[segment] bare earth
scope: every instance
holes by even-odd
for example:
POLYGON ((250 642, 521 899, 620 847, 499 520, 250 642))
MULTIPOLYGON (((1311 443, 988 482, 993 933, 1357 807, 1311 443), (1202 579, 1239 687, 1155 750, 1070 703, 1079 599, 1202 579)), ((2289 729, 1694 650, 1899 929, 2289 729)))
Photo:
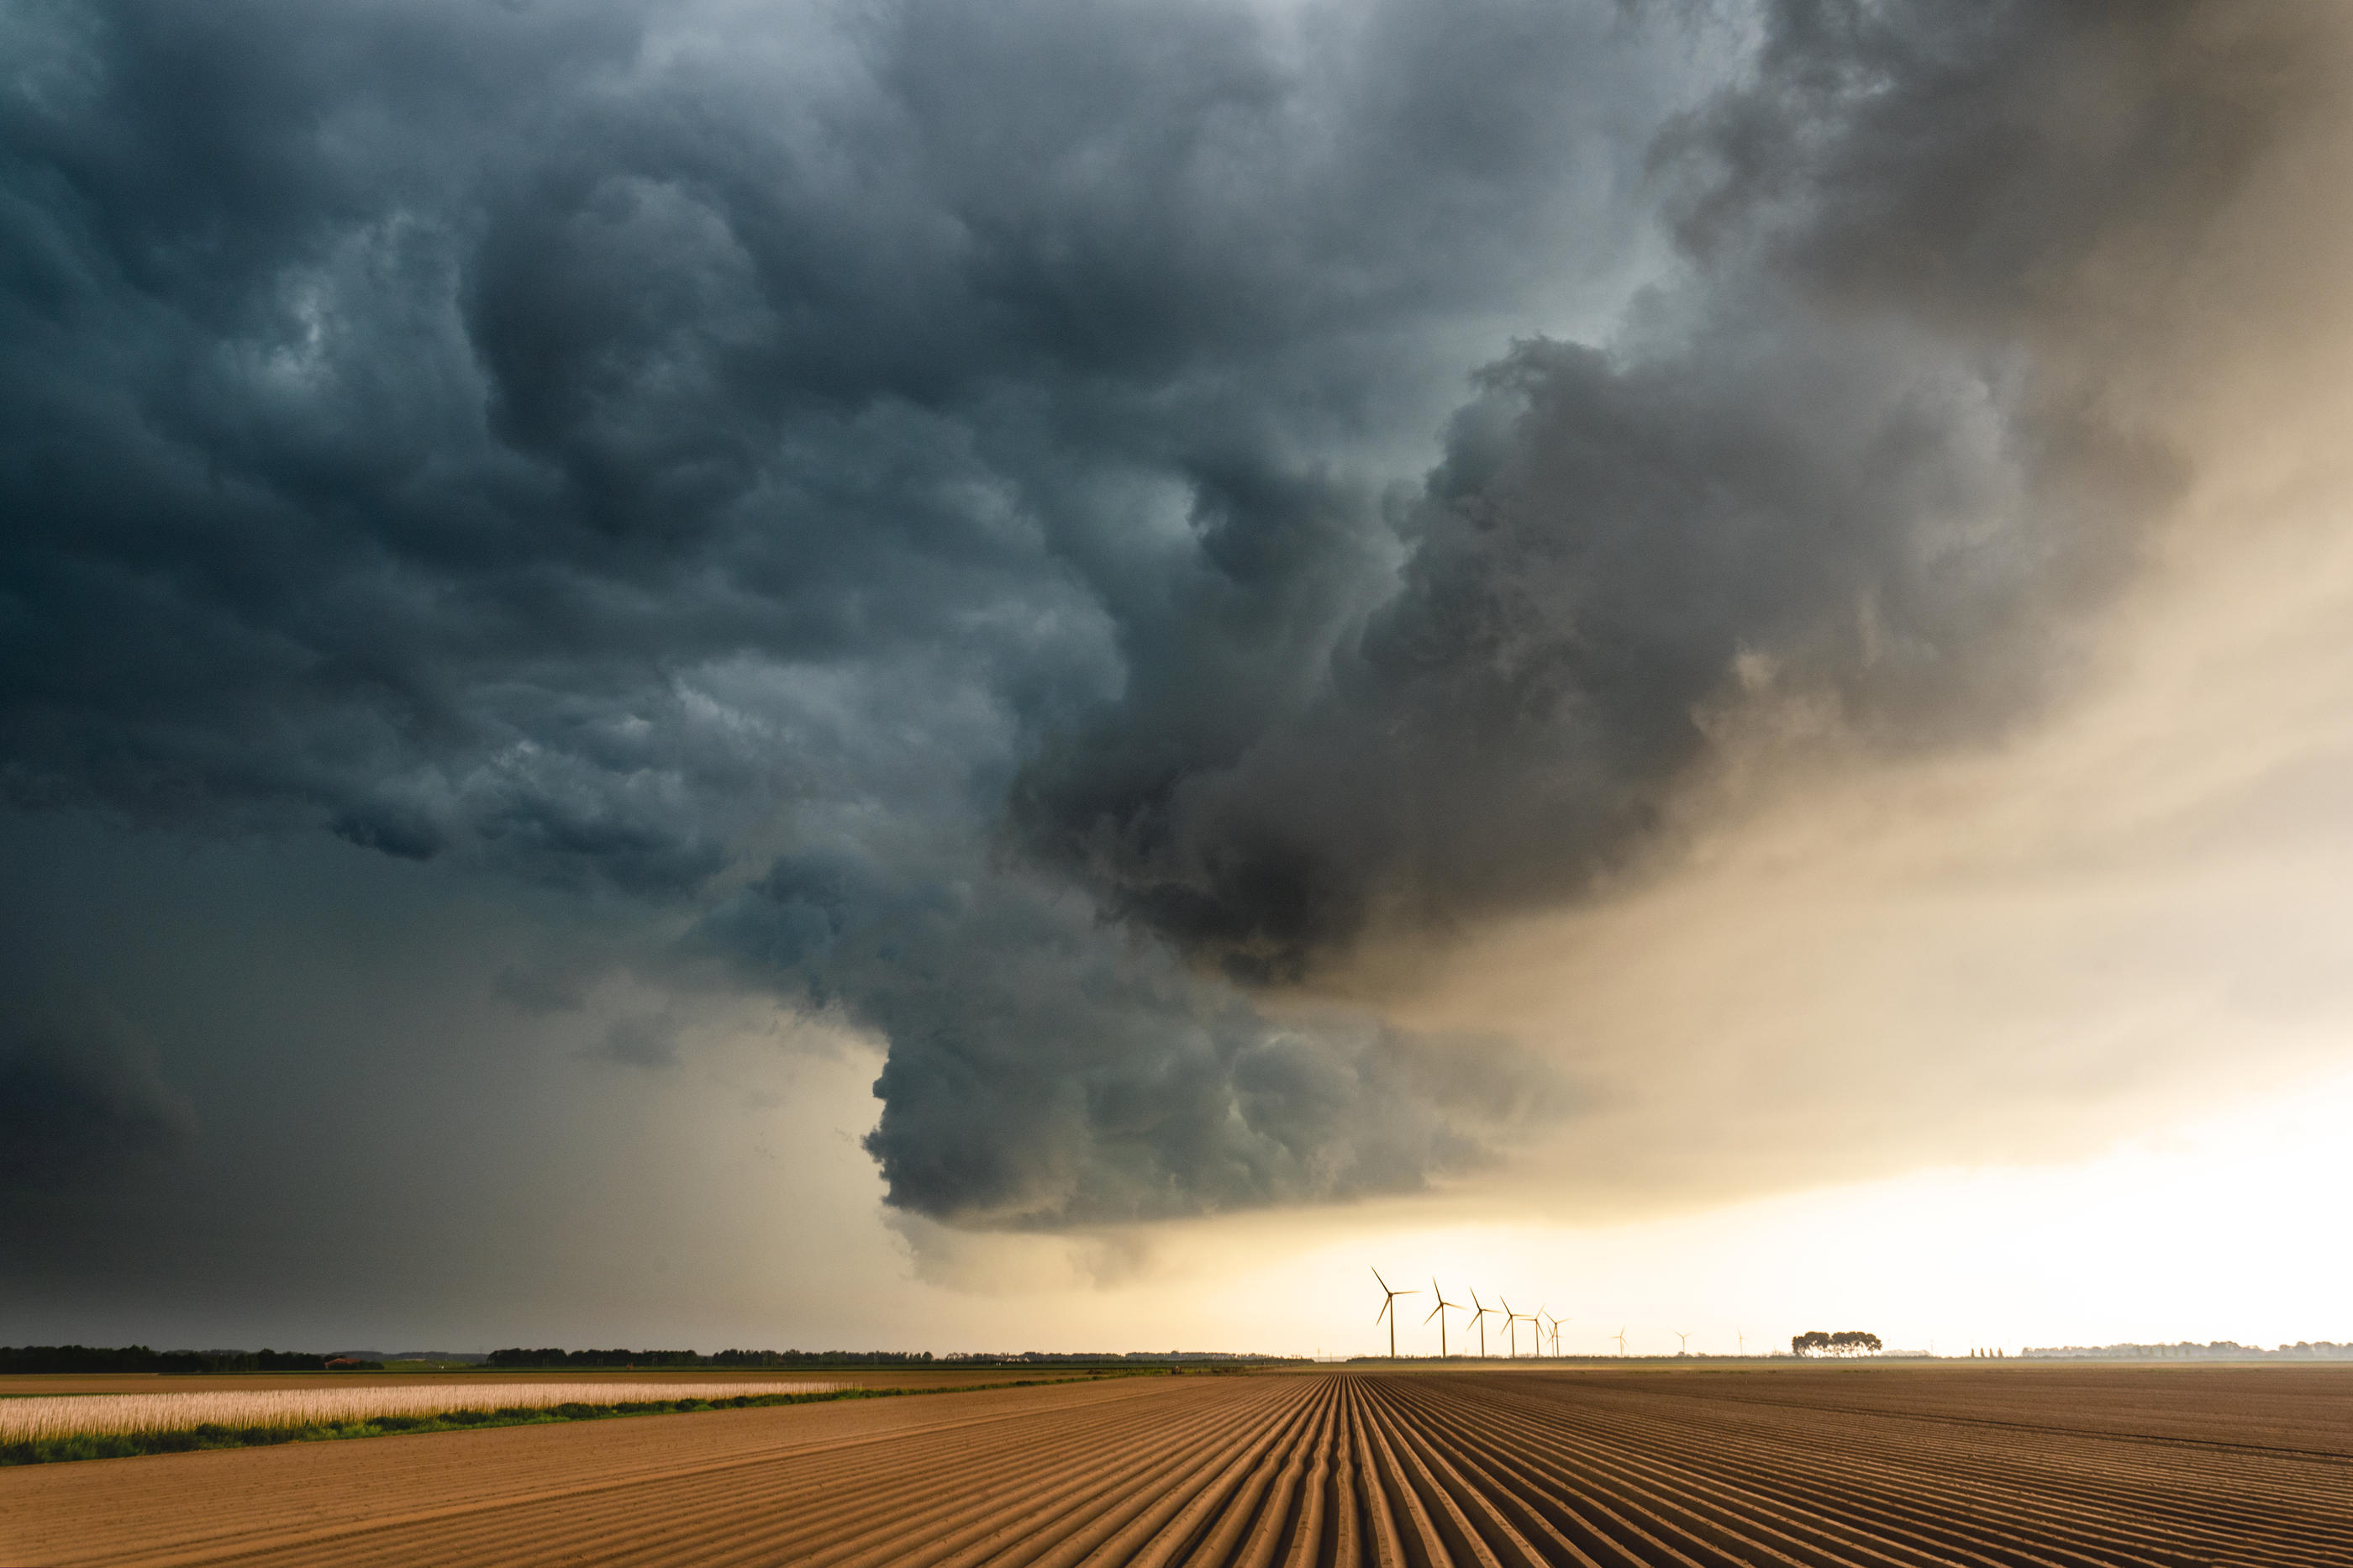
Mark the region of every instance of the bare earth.
POLYGON ((1161 1378, 59 1465, 0 1471, 0 1563, 140 1563, 1219 1564, 1799 1564, 1863 1568, 1897 1564, 2353 1564, 2353 1369, 2067 1367, 1872 1371, 1420 1373, 1161 1378))

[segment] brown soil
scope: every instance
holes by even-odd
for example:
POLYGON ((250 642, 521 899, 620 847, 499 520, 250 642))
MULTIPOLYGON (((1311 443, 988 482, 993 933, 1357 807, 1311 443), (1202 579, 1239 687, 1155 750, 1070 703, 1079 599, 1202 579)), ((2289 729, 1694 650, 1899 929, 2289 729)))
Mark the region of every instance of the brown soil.
POLYGON ((890 1565, 1182 1563, 1352 1568, 1356 1563, 1878 1567, 1892 1565, 2353 1564, 2353 1369, 2058 1368, 2024 1373, 1926 1368, 1877 1373, 1599 1372, 1151 1378, 1020 1390, 103 1461, 0 1471, 0 1563, 19 1563, 890 1565))

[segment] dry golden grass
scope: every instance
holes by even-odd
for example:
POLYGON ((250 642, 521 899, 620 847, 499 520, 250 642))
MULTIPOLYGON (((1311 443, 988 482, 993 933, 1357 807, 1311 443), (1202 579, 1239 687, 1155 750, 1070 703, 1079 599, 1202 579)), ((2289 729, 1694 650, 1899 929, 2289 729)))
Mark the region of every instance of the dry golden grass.
MULTIPOLYGON (((934 1389, 1100 1375, 1100 1368, 960 1367, 859 1366, 836 1368, 702 1368, 543 1370, 514 1369, 422 1373, 413 1371, 178 1374, 132 1373, 0 1373, 0 1401, 12 1396, 73 1394, 141 1394, 311 1387, 413 1386, 427 1383, 530 1386, 548 1383, 614 1384, 620 1389, 660 1384, 719 1384, 764 1378, 848 1384, 865 1389, 934 1389)), ((607 1402, 635 1397, 617 1390, 607 1402)))
POLYGON ((35 1396, 0 1400, 0 1443, 90 1435, 120 1435, 190 1430, 206 1425, 235 1428, 337 1426, 388 1415, 429 1415, 459 1411, 551 1408, 554 1406, 818 1393, 853 1385, 842 1381, 616 1382, 606 1381, 386 1384, 35 1396))

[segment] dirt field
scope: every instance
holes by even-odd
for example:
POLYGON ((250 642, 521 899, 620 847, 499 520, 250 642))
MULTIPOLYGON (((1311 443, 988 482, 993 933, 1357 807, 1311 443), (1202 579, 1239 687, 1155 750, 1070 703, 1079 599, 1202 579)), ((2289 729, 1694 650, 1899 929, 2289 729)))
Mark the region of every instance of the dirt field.
POLYGON ((1941 1564, 2353 1564, 2353 1369, 2055 1367, 2052 1369, 1313 1374, 1156 1379, 39 1467, 0 1472, 0 1563, 311 1563, 1074 1564, 1078 1563, 1834 1565, 1941 1564))

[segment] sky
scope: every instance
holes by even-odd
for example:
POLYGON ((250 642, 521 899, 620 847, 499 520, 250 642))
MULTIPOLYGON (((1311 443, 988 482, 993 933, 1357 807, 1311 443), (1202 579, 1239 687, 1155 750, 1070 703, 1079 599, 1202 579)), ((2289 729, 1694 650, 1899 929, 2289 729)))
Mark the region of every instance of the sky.
POLYGON ((1937 1351, 2132 1340, 2353 1341, 2348 1267, 2326 1243, 2353 1170, 2353 453, 2350 17, 2326 0, 1190 0, 167 3, 5 0, 0 40, 0 1342, 479 1349, 508 1344, 1372 1352, 1375 1268, 1421 1291, 1399 1348, 1435 1349, 1431 1282, 1568 1315, 1564 1349, 1730 1350, 1847 1326, 1937 1351))

